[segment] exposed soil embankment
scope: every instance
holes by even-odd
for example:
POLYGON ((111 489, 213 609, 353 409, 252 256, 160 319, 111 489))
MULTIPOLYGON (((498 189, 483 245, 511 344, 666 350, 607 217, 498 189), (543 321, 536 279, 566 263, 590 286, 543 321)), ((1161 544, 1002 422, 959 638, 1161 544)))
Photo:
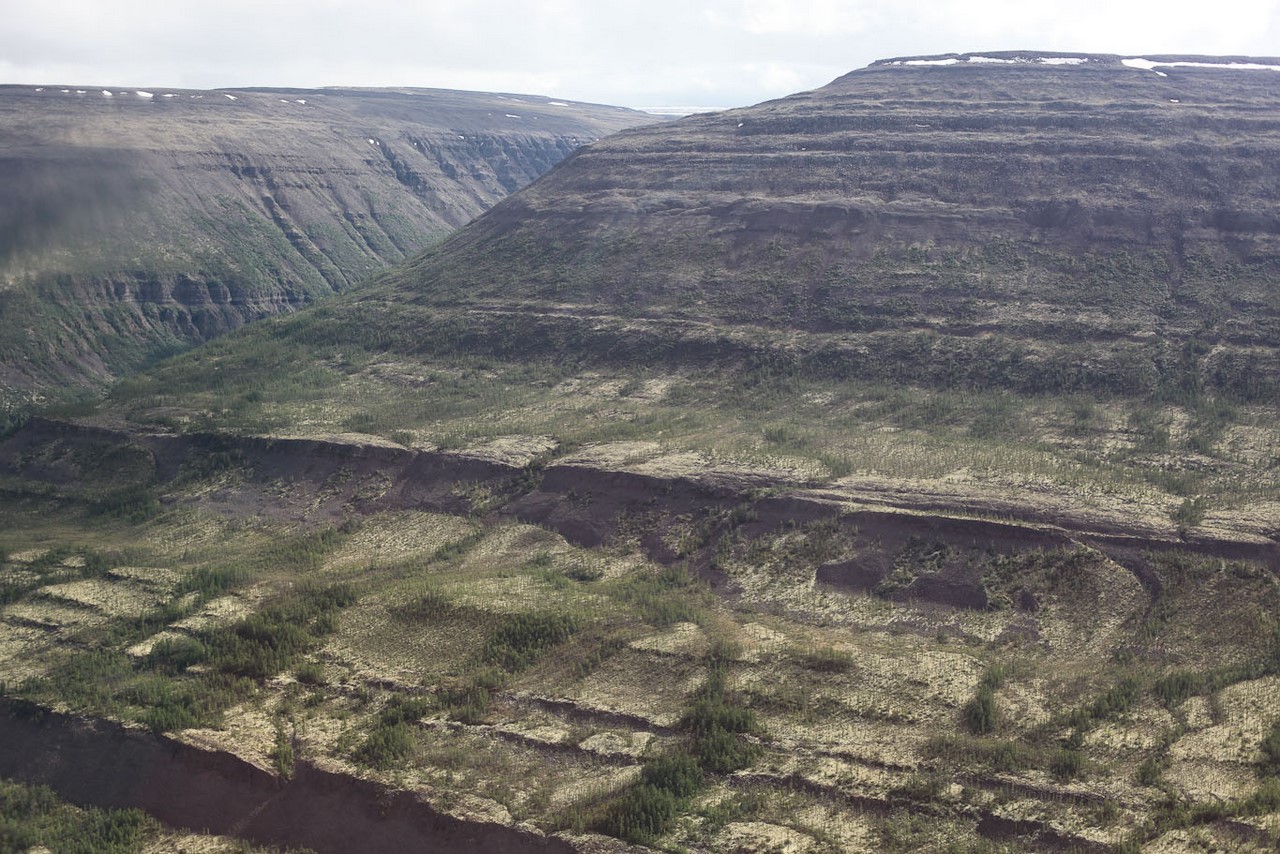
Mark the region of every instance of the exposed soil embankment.
MULTIPOLYGON (((36 418, 0 445, 0 470, 23 478, 58 484, 84 484, 87 458, 97 479, 118 486, 129 480, 110 466, 128 464, 133 479, 162 485, 195 471, 208 471, 208 460, 218 458, 237 472, 239 478, 225 488, 201 493, 202 505, 234 514, 259 514, 318 521, 358 514, 409 509, 471 515, 492 513, 552 528, 576 544, 595 547, 620 536, 635 536, 643 552, 665 564, 691 553, 678 553, 670 531, 675 524, 699 528, 701 542, 692 551, 706 550, 728 531, 754 537, 782 528, 835 519, 891 559, 908 541, 919 540, 1000 553, 1088 544, 1139 573, 1143 551, 1175 549, 1230 559, 1256 561, 1280 573, 1280 542, 1156 531, 1149 523, 1081 512, 1059 515, 1030 501, 1024 506, 928 493, 875 493, 864 487, 852 493, 795 482, 770 483, 765 473, 707 471, 691 474, 645 473, 568 461, 524 466, 465 452, 419 450, 343 437, 327 439, 138 434, 36 418)), ((861 587, 872 585, 888 571, 888 563, 864 561, 823 568, 819 580, 861 587)), ((950 602, 952 588, 916 591, 924 598, 950 602)), ((980 608, 978 599, 961 590, 953 604, 980 608)))
POLYGON ((50 712, 16 701, 0 701, 0 775, 50 786, 66 799, 81 805, 140 808, 171 825, 229 835, 264 844, 309 848, 319 852, 457 851, 516 852, 575 852, 570 843, 525 830, 484 822, 470 822, 440 813, 411 793, 390 791, 379 785, 299 763, 291 780, 282 780, 231 754, 200 749, 169 737, 131 729, 115 723, 50 712))

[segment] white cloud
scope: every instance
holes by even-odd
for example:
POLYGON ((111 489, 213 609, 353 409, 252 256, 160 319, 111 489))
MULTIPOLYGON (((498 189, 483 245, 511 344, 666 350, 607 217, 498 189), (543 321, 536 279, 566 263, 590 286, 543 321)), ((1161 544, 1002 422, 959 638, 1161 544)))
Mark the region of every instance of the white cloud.
POLYGON ((662 103, 743 104, 815 87, 883 56, 1012 49, 1042 49, 1076 52, 1268 55, 1280 47, 1280 0, 1220 0, 1212 5, 1173 0, 1080 0, 1070 8, 1033 0, 932 0, 927 5, 890 0, 660 0, 614 3, 586 0, 423 0, 406 4, 397 0, 135 0, 108 5, 96 0, 45 0, 10 4, 0 31, 0 72, 3 82, 143 87, 406 85, 526 92, 608 103, 662 103))

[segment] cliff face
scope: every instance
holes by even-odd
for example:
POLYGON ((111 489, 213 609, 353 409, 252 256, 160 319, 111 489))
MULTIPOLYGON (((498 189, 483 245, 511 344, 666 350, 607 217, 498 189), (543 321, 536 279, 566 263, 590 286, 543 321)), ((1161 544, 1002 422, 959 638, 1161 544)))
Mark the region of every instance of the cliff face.
MULTIPOLYGON (((1280 142, 1278 61, 1234 58, 1081 56, 1005 53, 881 61, 814 91, 751 107, 622 133, 577 155, 545 180, 503 203, 396 279, 405 301, 470 305, 478 326, 496 305, 545 317, 547 307, 627 317, 625 338, 648 326, 651 344, 665 340, 675 321, 757 332, 766 339, 786 330, 817 367, 866 376, 1019 388, 1148 392, 1163 383, 1203 382, 1248 397, 1274 397, 1280 327, 1280 142)), ((557 337, 585 325, 557 316, 557 337)))
POLYGON ((48 388, 100 382, 156 353, 191 345, 265 315, 281 313, 351 285, 416 252, 539 176, 581 145, 653 117, 619 108, 554 101, 539 97, 428 90, 272 90, 196 91, 0 86, 0 388, 10 399, 48 388))
POLYGON ((28 782, 51 786, 66 799, 81 805, 140 808, 173 826, 237 836, 267 845, 300 846, 319 852, 443 851, 542 852, 569 854, 577 849, 562 840, 488 822, 471 822, 441 813, 406 791, 392 792, 378 785, 299 762, 290 780, 278 777, 232 754, 198 748, 173 737, 152 734, 107 721, 81 718, 18 702, 0 700, 0 774, 28 782))

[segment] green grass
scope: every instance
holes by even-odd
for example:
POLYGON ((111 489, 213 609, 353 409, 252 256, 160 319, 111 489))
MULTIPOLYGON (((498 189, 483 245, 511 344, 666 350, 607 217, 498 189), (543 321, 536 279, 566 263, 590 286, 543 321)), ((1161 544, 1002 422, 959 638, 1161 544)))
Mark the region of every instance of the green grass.
POLYGON ((200 356, 181 357, 116 387, 108 407, 144 425, 160 419, 179 429, 264 433, 305 422, 316 432, 361 431, 403 441, 457 448, 508 435, 553 436, 564 449, 611 441, 657 440, 666 451, 699 450, 722 464, 793 468, 818 481, 858 474, 917 480, 962 475, 976 483, 1050 485, 1067 495, 1126 496, 1186 529, 1247 503, 1280 497, 1280 471, 1274 462, 1278 432, 1263 408, 1217 399, 1207 392, 1191 399, 999 389, 897 385, 859 377, 834 379, 766 361, 719 361, 699 369, 580 366, 533 355, 521 362, 507 355, 413 346, 396 338, 395 324, 373 298, 352 308, 367 340, 339 342, 338 322, 326 307, 304 320, 265 324, 202 349, 200 356), (1210 461, 1189 466, 1184 459, 1188 449, 1210 461), (188 414, 182 425, 172 421, 175 411, 188 414))
POLYGON ((135 854, 144 844, 160 836, 161 828, 156 821, 137 809, 120 809, 78 808, 62 802, 52 790, 43 786, 33 786, 0 779, 0 851, 19 852, 42 848, 61 854, 135 854))

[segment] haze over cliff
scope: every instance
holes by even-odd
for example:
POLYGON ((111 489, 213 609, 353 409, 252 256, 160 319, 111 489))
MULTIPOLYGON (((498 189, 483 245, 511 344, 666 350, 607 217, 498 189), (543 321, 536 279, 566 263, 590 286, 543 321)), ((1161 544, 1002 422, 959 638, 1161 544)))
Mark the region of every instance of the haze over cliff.
POLYGON ((0 86, 0 390, 9 400, 62 387, 100 383, 153 354, 194 344, 261 316, 287 311, 356 283, 420 250, 542 174, 578 147, 620 129, 655 120, 636 111, 529 96, 419 89, 191 90, 48 86, 0 86))

